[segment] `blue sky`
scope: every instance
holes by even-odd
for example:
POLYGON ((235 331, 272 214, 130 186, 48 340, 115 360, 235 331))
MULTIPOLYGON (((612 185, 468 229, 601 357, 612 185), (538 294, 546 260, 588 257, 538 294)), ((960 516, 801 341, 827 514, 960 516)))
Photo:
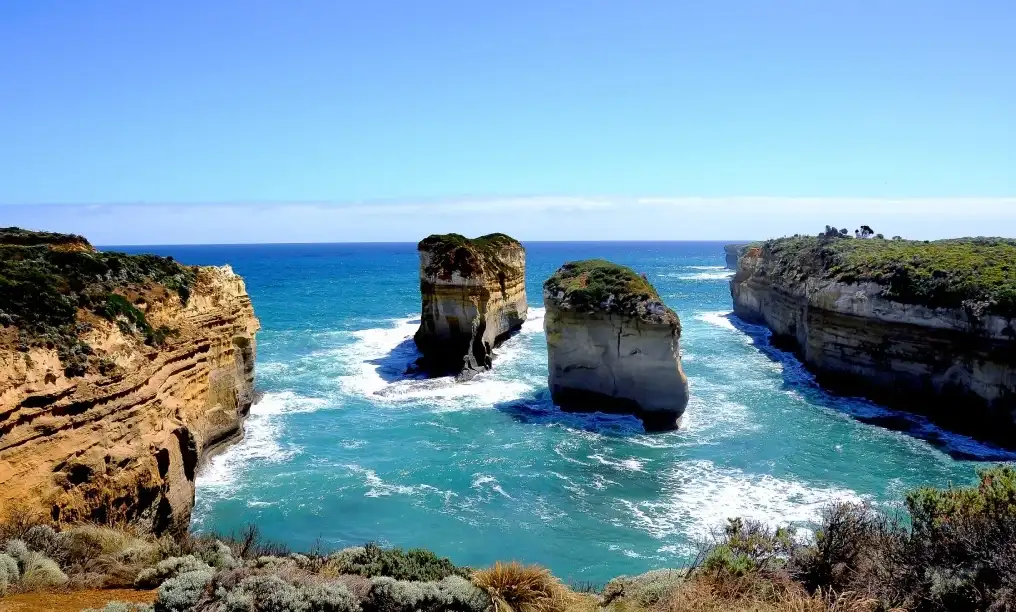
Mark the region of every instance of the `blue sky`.
POLYGON ((535 225, 582 217, 562 238, 738 238, 747 230, 783 233, 811 230, 812 214, 831 223, 901 225, 891 232, 929 237, 965 233, 1016 234, 1016 94, 1016 3, 1005 1, 876 0, 664 2, 570 1, 461 2, 180 0, 172 2, 9 0, 0 5, 0 169, 0 222, 105 233, 116 242, 207 242, 193 222, 205 221, 218 242, 303 240, 416 239, 424 227, 460 231, 516 225, 523 238, 542 238, 554 229, 535 225), (108 211, 125 208, 166 223, 144 230, 108 211), (527 202, 525 224, 484 202, 527 202), (615 211, 653 200, 658 221, 615 211), (932 219, 919 203, 953 199, 932 219), (765 198, 766 208, 740 207, 749 198, 765 198))

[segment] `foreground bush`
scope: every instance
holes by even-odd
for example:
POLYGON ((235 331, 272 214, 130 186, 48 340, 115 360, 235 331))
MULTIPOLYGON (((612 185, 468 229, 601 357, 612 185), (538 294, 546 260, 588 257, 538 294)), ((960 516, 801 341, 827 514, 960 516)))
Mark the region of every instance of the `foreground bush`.
POLYGON ((407 581, 437 581, 453 575, 468 577, 471 573, 469 568, 458 567, 446 558, 441 558, 428 550, 420 549, 412 549, 405 551, 398 549, 384 549, 375 544, 367 544, 367 546, 347 549, 329 556, 327 563, 328 571, 335 575, 350 574, 370 577, 381 576, 407 581))

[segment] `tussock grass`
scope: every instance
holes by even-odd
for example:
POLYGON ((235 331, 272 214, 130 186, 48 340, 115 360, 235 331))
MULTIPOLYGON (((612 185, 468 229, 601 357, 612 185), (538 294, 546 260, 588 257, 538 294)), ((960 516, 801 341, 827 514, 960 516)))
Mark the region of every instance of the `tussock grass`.
POLYGON ((498 562, 490 568, 478 571, 473 574, 473 583, 488 593, 494 602, 495 612, 564 612, 574 599, 574 595, 546 568, 533 565, 526 566, 516 562, 504 563, 498 562))

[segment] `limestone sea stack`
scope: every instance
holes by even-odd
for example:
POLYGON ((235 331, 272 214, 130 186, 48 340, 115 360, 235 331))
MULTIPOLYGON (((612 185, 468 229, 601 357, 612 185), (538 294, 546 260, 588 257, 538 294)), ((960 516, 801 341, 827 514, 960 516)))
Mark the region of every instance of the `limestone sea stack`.
POLYGON ((183 533, 189 528, 196 470, 213 449, 239 437, 253 397, 256 319, 243 280, 228 267, 187 267, 167 258, 96 251, 84 238, 7 228, 0 233, 0 516, 13 512, 42 513, 60 523, 89 522, 129 524, 155 532, 183 533))
POLYGON ((688 382, 681 365, 680 354, 681 325, 677 314, 663 303, 653 286, 644 278, 629 268, 603 260, 584 260, 565 264, 544 284, 545 320, 549 362, 549 385, 554 403, 566 410, 633 414, 641 419, 647 431, 671 430, 679 426, 689 398, 688 382))
POLYGON ((835 391, 863 396, 910 411, 925 414, 951 428, 1012 447, 1016 445, 1016 241, 991 238, 958 239, 931 242, 848 237, 831 230, 821 236, 799 236, 757 243, 743 253, 730 287, 735 314, 743 320, 764 324, 773 331, 773 344, 794 351, 822 384, 835 391))
POLYGON ((525 286, 525 249, 518 241, 504 234, 497 233, 469 239, 457 234, 431 235, 418 244, 420 259, 420 287, 422 302, 421 324, 415 335, 415 343, 423 355, 418 364, 421 369, 433 375, 457 375, 460 380, 467 380, 492 365, 493 349, 521 327, 527 316, 527 302, 525 286))

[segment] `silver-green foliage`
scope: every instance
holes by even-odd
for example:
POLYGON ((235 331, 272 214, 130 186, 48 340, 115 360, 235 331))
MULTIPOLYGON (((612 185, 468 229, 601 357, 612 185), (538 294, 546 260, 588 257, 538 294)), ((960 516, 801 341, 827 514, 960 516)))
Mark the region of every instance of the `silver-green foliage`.
POLYGON ((199 559, 215 569, 222 570, 234 569, 242 565, 234 556, 229 546, 218 540, 214 540, 200 548, 195 554, 199 559))
POLYGON ((9 589, 17 583, 20 576, 20 572, 17 560, 8 554, 4 553, 0 553, 0 597, 5 596, 9 589))
POLYGON ((180 557, 172 557, 162 560, 154 567, 147 568, 141 571, 136 578, 135 585, 140 588, 155 588, 172 578, 191 572, 212 572, 212 566, 192 555, 187 555, 180 557))
POLYGON ((257 574, 243 579, 223 597, 217 593, 222 600, 224 612, 360 612, 360 607, 354 596, 341 584, 306 585, 295 586, 274 575, 266 574, 257 574))
MULTIPOLYGON (((14 539, 7 542, 5 546, 6 556, 13 559, 16 563, 19 576, 14 578, 24 590, 32 590, 62 585, 68 581, 68 577, 61 569, 58 564, 41 552, 30 550, 27 544, 22 540, 14 539)), ((3 561, 6 568, 8 588, 12 585, 10 566, 10 561, 3 561)))
POLYGON ((154 607, 154 612, 187 612, 195 606, 201 597, 206 587, 212 580, 213 574, 210 569, 185 572, 167 580, 159 587, 157 598, 154 607))
POLYGON ((438 582, 424 582, 402 581, 387 577, 373 578, 371 588, 363 607, 371 612, 483 612, 491 608, 491 601, 487 595, 463 578, 456 576, 449 576, 438 582))
POLYGON ((145 604, 118 602, 111 602, 101 609, 87 609, 82 612, 152 612, 152 606, 145 604))
POLYGON ((43 553, 49 556, 53 556, 54 552, 59 549, 59 535, 53 528, 47 525, 35 525, 26 532, 23 539, 29 549, 43 553))

